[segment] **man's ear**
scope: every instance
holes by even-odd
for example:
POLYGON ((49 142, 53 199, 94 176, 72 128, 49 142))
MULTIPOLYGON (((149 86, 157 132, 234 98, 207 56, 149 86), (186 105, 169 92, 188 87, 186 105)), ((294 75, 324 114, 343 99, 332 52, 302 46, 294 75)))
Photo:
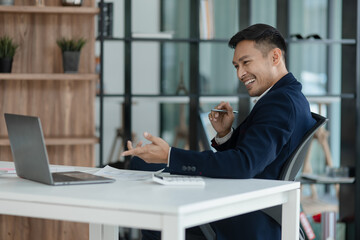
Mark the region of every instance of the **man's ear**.
POLYGON ((282 57, 282 53, 281 49, 277 48, 274 48, 272 51, 272 62, 274 65, 278 65, 280 62, 282 57))

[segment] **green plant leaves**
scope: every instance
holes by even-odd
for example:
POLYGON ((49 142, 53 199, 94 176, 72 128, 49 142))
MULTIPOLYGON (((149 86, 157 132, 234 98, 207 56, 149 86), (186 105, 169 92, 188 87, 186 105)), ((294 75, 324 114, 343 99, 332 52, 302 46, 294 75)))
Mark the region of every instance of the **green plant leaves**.
POLYGON ((61 48, 62 52, 69 51, 80 51, 87 41, 83 38, 75 39, 71 39, 61 38, 56 41, 58 46, 61 48))
POLYGON ((15 54, 16 50, 18 47, 18 45, 12 42, 14 41, 10 37, 6 35, 0 38, 0 58, 13 58, 13 57, 15 54))

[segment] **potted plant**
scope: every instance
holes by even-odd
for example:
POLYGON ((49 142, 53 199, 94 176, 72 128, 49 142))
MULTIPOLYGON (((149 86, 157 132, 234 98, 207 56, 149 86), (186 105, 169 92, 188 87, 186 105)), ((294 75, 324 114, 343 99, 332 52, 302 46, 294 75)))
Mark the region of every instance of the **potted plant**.
POLYGON ((78 68, 80 56, 80 52, 83 46, 85 45, 86 41, 84 38, 74 39, 70 39, 62 38, 57 40, 57 44, 60 48, 62 52, 64 73, 76 73, 78 72, 78 68))
POLYGON ((11 73, 13 58, 18 47, 18 45, 13 42, 12 38, 9 38, 11 37, 4 35, 6 36, 1 37, 0 40, 0 72, 5 73, 11 73))

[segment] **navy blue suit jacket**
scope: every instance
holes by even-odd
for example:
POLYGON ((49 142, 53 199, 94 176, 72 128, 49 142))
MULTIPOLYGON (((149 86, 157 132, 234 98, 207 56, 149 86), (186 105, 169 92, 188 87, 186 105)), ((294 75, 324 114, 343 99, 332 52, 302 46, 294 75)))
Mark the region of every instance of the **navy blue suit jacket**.
MULTIPOLYGON (((300 142, 305 133, 317 122, 312 118, 308 102, 301 91, 302 86, 290 72, 275 84, 255 105, 248 116, 234 131, 230 139, 222 145, 216 145, 213 140, 213 145, 218 152, 208 151, 200 152, 171 148, 169 171, 176 174, 200 175, 209 177, 224 178, 234 178, 243 179, 248 178, 277 179, 284 163, 300 142)), ((217 235, 217 239, 243 239, 262 240, 266 239, 273 240, 281 238, 280 227, 276 222, 261 211, 255 212, 212 223, 217 235)))

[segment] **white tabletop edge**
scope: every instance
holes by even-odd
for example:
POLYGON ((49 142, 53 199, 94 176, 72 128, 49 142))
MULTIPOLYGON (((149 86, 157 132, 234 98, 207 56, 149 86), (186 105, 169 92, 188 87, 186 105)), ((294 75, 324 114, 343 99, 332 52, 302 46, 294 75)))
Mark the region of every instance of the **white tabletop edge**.
MULTIPOLYGON (((200 192, 199 195, 201 195, 201 191, 207 192, 208 187, 210 191, 215 183, 220 186, 228 181, 229 183, 238 183, 250 181, 253 183, 266 183, 275 185, 264 190, 260 189, 254 191, 236 194, 231 193, 224 196, 208 193, 209 197, 202 198, 198 196, 198 201, 182 201, 179 203, 170 203, 166 206, 155 206, 157 205, 142 206, 141 211, 152 213, 160 211, 167 214, 185 214, 194 211, 195 208, 201 211, 207 208, 216 206, 225 202, 230 203, 253 198, 274 194, 278 192, 294 190, 300 187, 300 182, 290 182, 271 180, 250 179, 242 180, 234 180, 214 179, 204 178, 207 185, 204 190, 190 189, 178 189, 160 185, 153 183, 128 183, 136 188, 141 186, 151 192, 158 192, 162 194, 169 192, 173 194, 188 193, 193 193, 200 192)), ((104 200, 100 198, 96 199, 87 199, 85 204, 81 199, 75 200, 70 196, 59 196, 59 193, 64 189, 65 193, 72 193, 71 188, 77 189, 85 188, 100 189, 107 188, 107 184, 103 185, 89 185, 65 186, 50 186, 39 183, 32 182, 28 180, 19 179, 24 186, 28 188, 39 188, 47 190, 38 195, 31 195, 31 192, 22 192, 0 191, 0 199, 9 200, 18 200, 36 202, 40 203, 44 202, 72 206, 86 206, 91 208, 95 208, 119 210, 139 210, 139 203, 130 203, 124 204, 106 199, 104 200), (55 194, 51 195, 53 191, 55 194)), ((118 184, 120 188, 123 183, 119 182, 118 184)), ((121 200, 121 196, 115 195, 121 200)), ((14 178, 17 178, 15 174, 14 178)), ((1 176, 0 179, 1 184, 1 176)))

